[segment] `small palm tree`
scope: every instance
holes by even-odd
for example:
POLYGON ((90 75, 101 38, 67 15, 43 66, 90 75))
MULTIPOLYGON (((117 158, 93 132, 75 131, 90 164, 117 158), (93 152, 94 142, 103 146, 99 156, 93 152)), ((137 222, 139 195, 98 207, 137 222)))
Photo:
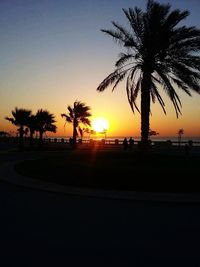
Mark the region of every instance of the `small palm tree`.
POLYGON ((62 114, 60 115, 66 119, 66 122, 72 123, 73 125, 73 143, 75 146, 78 133, 78 129, 81 135, 82 133, 82 129, 81 131, 80 124, 82 124, 87 126, 91 126, 91 123, 89 118, 91 115, 90 111, 90 107, 85 105, 86 104, 79 101, 75 101, 72 108, 69 104, 68 108, 67 106, 68 112, 67 114, 62 114))
POLYGON ((28 122, 29 119, 31 114, 31 110, 23 109, 18 109, 16 106, 15 110, 12 111, 12 116, 14 117, 6 117, 5 119, 9 121, 16 126, 19 126, 18 130, 19 132, 19 149, 22 150, 23 148, 23 138, 25 131, 24 127, 27 126, 28 122))
POLYGON ((43 110, 41 109, 37 111, 36 116, 36 128, 38 132, 39 130, 39 136, 40 144, 44 143, 43 142, 43 134, 48 131, 56 133, 56 128, 57 128, 55 124, 54 125, 55 121, 56 123, 54 115, 49 113, 47 110, 43 110))
POLYGON ((182 135, 184 134, 184 129, 179 129, 178 134, 178 139, 179 147, 180 147, 182 135))
POLYGON ((154 136, 159 135, 159 133, 153 130, 149 129, 149 136, 154 136))
POLYGON ((145 12, 138 8, 122 9, 130 25, 130 32, 125 28, 116 22, 112 22, 114 29, 102 31, 110 36, 125 49, 119 56, 119 58, 115 64, 115 70, 102 81, 96 90, 103 92, 108 86, 113 85, 113 91, 119 83, 126 78, 126 89, 128 100, 132 110, 139 110, 136 104, 136 99, 139 93, 141 94, 141 139, 143 147, 148 146, 149 129, 150 123, 149 119, 151 102, 158 101, 166 115, 164 102, 158 90, 162 87, 172 102, 177 116, 181 113, 181 102, 177 92, 177 88, 182 90, 191 97, 190 91, 194 91, 200 94, 200 87, 199 83, 200 75, 200 57, 198 53, 200 50, 200 30, 194 27, 178 26, 179 23, 189 15, 189 11, 181 11, 178 9, 171 11, 171 6, 168 4, 161 4, 152 0, 148 0, 145 12))
POLYGON ((107 129, 103 129, 101 132, 101 134, 103 134, 106 140, 107 136, 107 129))
POLYGON ((79 126, 79 132, 82 139, 84 135, 84 134, 88 134, 89 137, 91 131, 89 128, 90 127, 85 127, 81 128, 79 126))

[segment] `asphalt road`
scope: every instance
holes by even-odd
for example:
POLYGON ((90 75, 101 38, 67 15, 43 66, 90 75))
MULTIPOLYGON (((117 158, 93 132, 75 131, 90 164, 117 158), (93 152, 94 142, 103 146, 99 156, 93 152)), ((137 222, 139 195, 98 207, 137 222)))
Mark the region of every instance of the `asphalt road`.
POLYGON ((193 204, 184 204, 164 203, 142 202, 82 197, 38 191, 26 189, 0 182, 0 266, 200 266, 200 206, 193 204))

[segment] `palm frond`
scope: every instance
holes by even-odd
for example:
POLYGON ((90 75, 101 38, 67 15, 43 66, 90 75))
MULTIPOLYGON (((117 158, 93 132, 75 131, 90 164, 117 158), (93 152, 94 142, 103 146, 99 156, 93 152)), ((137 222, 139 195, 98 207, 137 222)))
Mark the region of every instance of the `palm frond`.
POLYGON ((17 126, 27 126, 28 124, 29 118, 31 115, 32 111, 27 109, 19 108, 16 107, 13 111, 11 111, 13 118, 9 118, 9 120, 7 116, 7 120, 11 122, 13 124, 17 126))
POLYGON ((118 75, 118 78, 114 85, 112 89, 113 92, 114 90, 117 86, 119 83, 120 82, 124 79, 127 73, 127 71, 124 71, 118 75))
POLYGON ((36 114, 37 124, 37 126, 39 131, 45 133, 47 131, 56 132, 56 128, 57 128, 55 124, 54 126, 55 121, 56 123, 54 115, 49 112, 49 111, 41 109, 39 109, 36 114))
POLYGON ((156 70, 159 75, 163 81, 163 85, 167 94, 171 100, 174 106, 176 114, 177 118, 178 117, 180 113, 181 115, 181 109, 182 105, 180 99, 175 90, 171 84, 167 76, 158 69, 156 70))
POLYGON ((107 87, 111 85, 119 79, 121 73, 120 73, 118 69, 116 70, 112 73, 107 76, 100 84, 97 88, 97 91, 101 92, 105 90, 107 87))
POLYGON ((195 70, 198 74, 198 71, 200 71, 200 57, 198 56, 186 55, 188 56, 185 56, 179 57, 178 62, 179 62, 184 66, 187 68, 193 70, 191 71, 195 70))
POLYGON ((113 26, 118 30, 122 37, 121 40, 123 41, 123 45, 126 47, 130 47, 136 49, 138 48, 137 44, 134 39, 133 37, 134 36, 130 34, 124 27, 113 21, 112 22, 113 26))
POLYGON ((113 29, 108 30, 104 29, 101 29, 102 32, 107 34, 111 36, 114 40, 115 41, 119 44, 124 45, 124 44, 126 40, 125 40, 123 35, 119 31, 111 30, 113 29))
POLYGON ((166 19, 164 25, 164 27, 172 29, 180 22, 184 19, 189 15, 189 11, 187 10, 181 12, 179 9, 178 9, 171 11, 171 12, 166 19))
POLYGON ((5 117, 5 119, 9 121, 13 124, 15 124, 15 120, 14 119, 9 117, 5 117))
POLYGON ((66 122, 72 122, 72 118, 69 116, 65 114, 61 114, 61 117, 66 119, 66 122))
POLYGON ((80 119, 81 123, 82 123, 86 125, 91 126, 91 122, 88 118, 84 117, 83 117, 80 119))
MULTIPOLYGON (((134 46, 138 49, 142 40, 143 35, 144 31, 144 25, 143 14, 142 10, 136 7, 134 10, 130 8, 128 10, 124 9, 123 10, 123 11, 129 22, 131 27, 132 28, 137 40, 137 46, 134 46)), ((128 45, 131 46, 131 45, 132 44, 128 45)))
POLYGON ((174 83, 175 84, 180 88, 186 93, 190 96, 191 96, 191 94, 188 87, 186 86, 184 82, 174 77, 170 76, 170 78, 174 83))
POLYGON ((154 95, 157 99, 164 113, 165 114, 166 114, 165 105, 165 104, 161 96, 158 91, 157 87, 156 87, 155 83, 152 82, 151 87, 151 91, 152 95, 154 95))
POLYGON ((119 59, 115 64, 116 67, 119 68, 123 66, 127 61, 134 57, 133 54, 129 54, 121 53, 120 52, 119 59))
POLYGON ((199 83, 200 77, 200 73, 198 72, 193 71, 187 67, 185 65, 178 62, 174 62, 172 66, 172 72, 177 78, 183 82, 191 89, 198 93, 200 93, 200 87, 199 83))
POLYGON ((140 87, 141 79, 139 78, 136 84, 132 81, 130 77, 132 75, 130 74, 127 79, 126 85, 126 89, 128 101, 133 112, 134 112, 134 107, 140 114, 140 111, 138 107, 137 108, 136 100, 138 93, 140 89, 140 87))

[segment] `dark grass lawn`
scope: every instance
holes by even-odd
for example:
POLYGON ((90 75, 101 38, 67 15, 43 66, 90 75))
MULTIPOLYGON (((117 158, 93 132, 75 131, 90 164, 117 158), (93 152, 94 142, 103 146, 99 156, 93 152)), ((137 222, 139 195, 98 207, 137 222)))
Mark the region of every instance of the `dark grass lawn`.
POLYGON ((171 192, 196 192, 200 191, 199 181, 200 177, 200 156, 187 156, 183 154, 177 155, 166 155, 151 153, 144 155, 138 152, 126 151, 81 151, 69 151, 54 155, 50 154, 44 159, 29 161, 28 160, 15 166, 18 173, 34 178, 65 185, 113 190, 129 190, 148 191, 171 192))

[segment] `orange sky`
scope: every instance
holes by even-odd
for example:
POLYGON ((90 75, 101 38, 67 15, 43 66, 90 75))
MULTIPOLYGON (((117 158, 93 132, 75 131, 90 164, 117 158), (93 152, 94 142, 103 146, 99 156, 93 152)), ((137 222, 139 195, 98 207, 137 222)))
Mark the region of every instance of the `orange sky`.
MULTIPOLYGON (((11 112, 15 107, 32 109, 34 114, 40 108, 46 109, 56 116, 58 129, 57 136, 70 136, 72 132, 71 126, 67 125, 64 131, 64 121, 59 114, 67 112, 67 106, 72 104, 76 100, 83 101, 92 108, 93 117, 104 117, 109 120, 110 127, 107 136, 140 136, 140 115, 136 112, 134 116, 127 101, 125 86, 122 82, 112 94, 110 87, 103 94, 96 91, 98 84, 112 71, 120 49, 112 40, 100 32, 100 28, 109 28, 111 19, 125 24, 122 7, 130 7, 130 0, 118 1, 118 5, 113 5, 113 0, 109 1, 104 5, 99 5, 99 1, 86 1, 84 6, 67 1, 26 1, 22 4, 16 5, 11 1, 0 1, 0 16, 1 20, 0 27, 1 34, 0 51, 1 55, 0 88, 0 130, 13 131, 17 129, 4 119, 5 116, 11 116, 11 112)), ((151 129, 159 132, 160 136, 173 136, 177 134, 178 129, 183 128, 186 136, 200 136, 200 96, 194 93, 192 98, 183 93, 179 94, 183 103, 182 116, 177 120, 172 104, 165 95, 163 90, 162 95, 166 104, 166 117, 157 103, 152 106, 151 129)), ((199 26, 200 5, 195 5, 196 1, 184 2, 184 8, 191 9, 191 16, 187 22, 199 26)), ((134 3, 143 8, 145 1, 138 1, 134 3)), ((169 1, 178 5, 180 1, 169 1)))
MULTIPOLYGON (((31 108, 34 113, 40 108, 44 108, 55 114, 57 122, 56 124, 58 128, 56 135, 61 136, 68 136, 72 135, 72 127, 68 123, 64 129, 64 119, 61 118, 60 114, 67 112, 67 105, 73 103, 73 101, 77 99, 83 101, 92 108, 92 118, 102 117, 107 119, 109 122, 109 128, 106 136, 140 136, 140 114, 137 113, 133 114, 126 98, 125 87, 124 89, 122 84, 113 94, 109 89, 101 93, 96 92, 94 87, 92 87, 90 95, 87 88, 80 90, 83 92, 82 96, 75 98, 67 93, 60 94, 53 91, 49 93, 46 97, 40 98, 36 101, 32 102, 34 97, 38 97, 36 92, 33 91, 28 103, 26 103, 27 95, 23 102, 23 97, 16 101, 16 98, 12 99, 9 99, 9 105, 5 100, 0 111, 2 115, 0 119, 1 125, 1 130, 13 130, 17 129, 2 117, 11 115, 11 111, 15 106, 27 108, 31 108), (88 92, 88 96, 84 96, 84 92, 88 92)), ((182 97, 183 103, 182 115, 177 120, 172 104, 166 99, 166 105, 167 115, 164 114, 158 103, 152 105, 152 114, 150 117, 151 125, 151 129, 156 130, 160 136, 176 136, 178 129, 183 128, 185 132, 184 136, 200 136, 200 112, 199 97, 196 93, 193 97, 182 97)), ((47 135, 51 135, 51 133, 47 133, 47 135)), ((71 86, 75 90, 77 89, 71 86)))

